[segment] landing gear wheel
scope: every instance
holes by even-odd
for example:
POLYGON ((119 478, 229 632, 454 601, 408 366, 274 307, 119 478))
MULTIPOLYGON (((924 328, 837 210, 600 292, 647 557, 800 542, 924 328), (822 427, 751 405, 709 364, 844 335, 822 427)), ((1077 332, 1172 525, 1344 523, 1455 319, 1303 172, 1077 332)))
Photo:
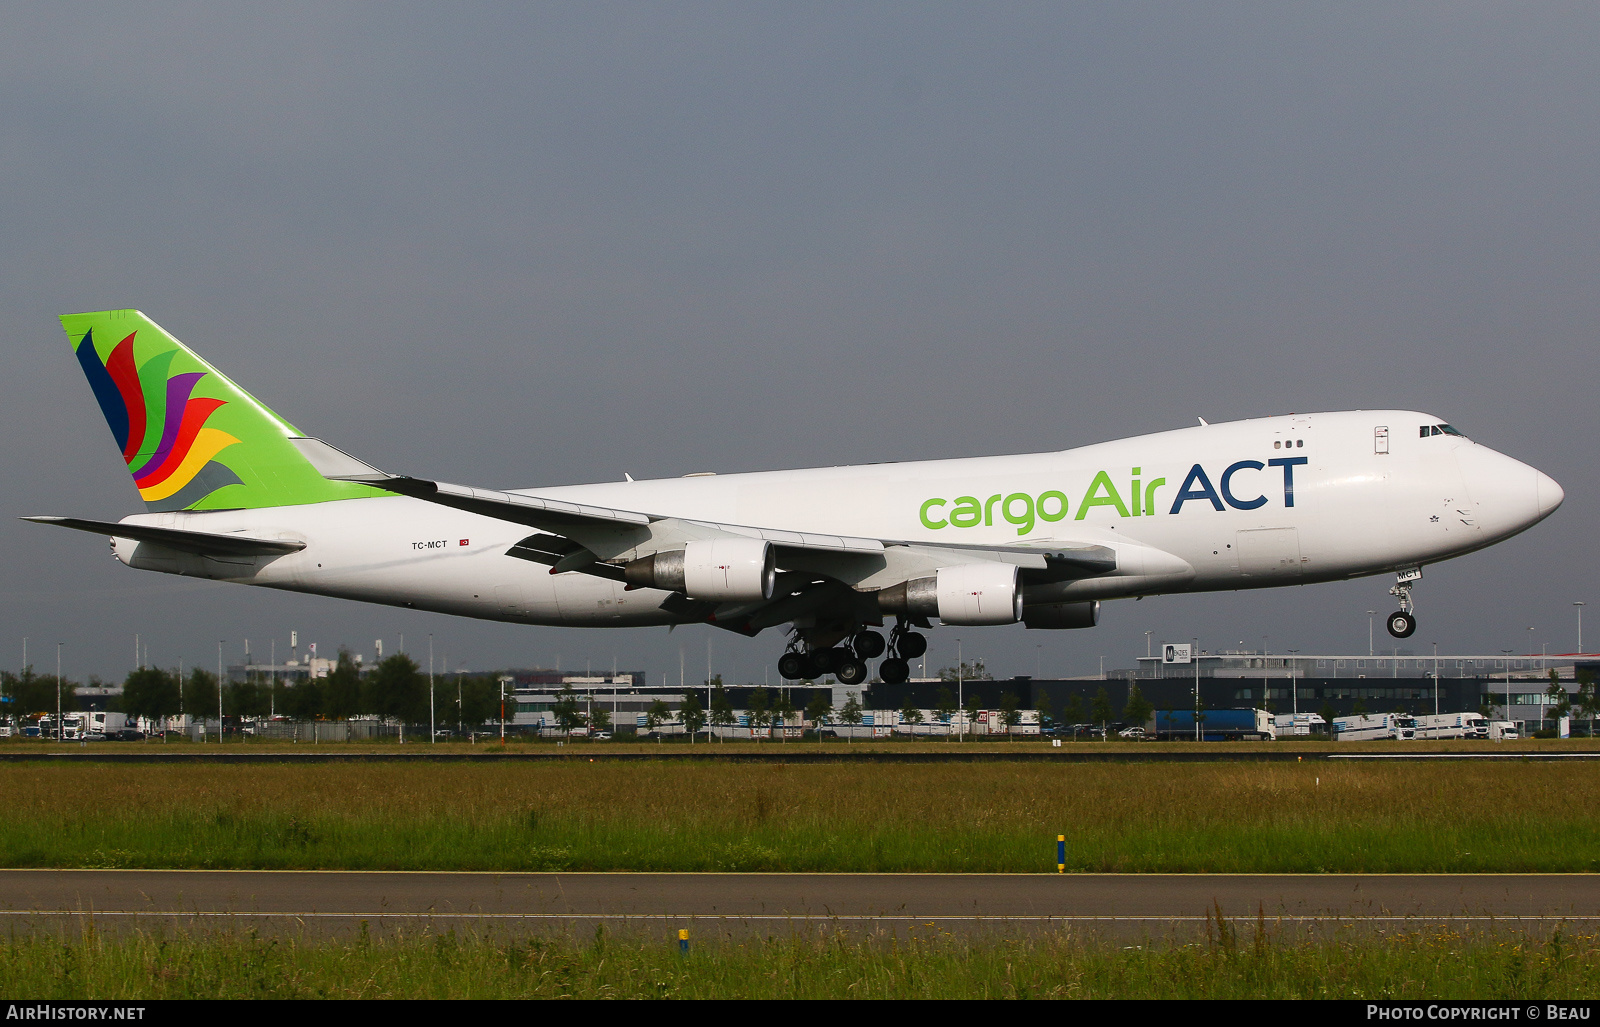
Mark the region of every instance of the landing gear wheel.
POLYGON ((882 635, 874 631, 864 630, 853 636, 853 647, 857 656, 862 659, 873 659, 882 655, 886 649, 886 643, 882 635))
POLYGON ((802 680, 811 677, 811 662, 805 654, 798 652, 787 652, 778 660, 778 669, 782 678, 790 680, 802 680))
POLYGON ((836 673, 843 661, 851 658, 851 653, 841 648, 815 649, 811 654, 812 666, 821 674, 836 673))
POLYGON ((865 662, 852 656, 846 656, 837 666, 834 670, 835 675, 841 684, 850 685, 856 685, 866 680, 868 673, 868 669, 865 662))
POLYGON ((1397 611, 1389 616, 1387 623, 1387 629, 1394 638, 1409 638, 1416 629, 1416 618, 1409 613, 1404 611, 1397 611))
POLYGON ((919 633, 907 632, 898 637, 897 654, 900 658, 908 660, 919 658, 926 653, 928 646, 927 638, 919 633))
POLYGON ((888 684, 898 684, 905 683, 909 678, 910 669, 907 661, 899 658, 890 658, 882 661, 879 666, 879 674, 882 681, 888 684))

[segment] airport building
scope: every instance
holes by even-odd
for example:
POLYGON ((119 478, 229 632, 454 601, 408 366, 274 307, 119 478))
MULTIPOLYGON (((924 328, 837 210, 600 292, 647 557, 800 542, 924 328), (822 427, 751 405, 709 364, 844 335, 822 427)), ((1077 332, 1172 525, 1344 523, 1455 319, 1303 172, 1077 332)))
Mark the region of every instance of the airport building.
MULTIPOLYGON (((1275 654, 1242 650, 1180 657, 1159 652, 1136 659, 1136 667, 1071 679, 1014 678, 963 682, 964 695, 977 695, 984 708, 996 708, 1005 693, 1015 695, 1024 708, 1038 708, 1042 700, 1060 721, 1075 699, 1086 711, 1101 689, 1119 715, 1134 686, 1156 708, 1193 708, 1197 689, 1202 708, 1258 707, 1278 713, 1331 711, 1337 717, 1363 712, 1452 713, 1492 709, 1494 718, 1514 721, 1531 731, 1548 718, 1554 701, 1547 693, 1551 670, 1574 703, 1581 680, 1600 678, 1600 655, 1420 654, 1400 650, 1385 654, 1275 654)), ((941 688, 957 688, 954 682, 915 681, 902 685, 870 684, 866 703, 880 709, 897 709, 907 701, 931 709, 941 688)))

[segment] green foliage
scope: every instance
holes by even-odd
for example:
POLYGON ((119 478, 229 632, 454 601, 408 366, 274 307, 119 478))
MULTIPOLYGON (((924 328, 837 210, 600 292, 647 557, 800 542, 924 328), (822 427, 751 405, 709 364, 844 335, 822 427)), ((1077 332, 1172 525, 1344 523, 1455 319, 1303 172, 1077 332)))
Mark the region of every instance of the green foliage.
POLYGON ((707 712, 704 707, 704 701, 697 689, 691 689, 685 695, 680 710, 679 715, 691 740, 707 725, 707 712))
POLYGON ((194 668, 182 683, 182 712, 193 718, 216 718, 218 709, 218 682, 216 676, 210 672, 201 668, 194 668))
POLYGON ((857 693, 853 692, 846 692, 846 701, 840 710, 839 717, 843 723, 852 727, 860 725, 864 717, 863 708, 857 693))
POLYGON ((609 731, 612 726, 611 712, 602 705, 596 702, 591 711, 589 717, 589 725, 593 732, 609 731))
POLYGON ((178 714, 180 705, 180 684, 176 673, 149 666, 131 672, 124 681, 124 691, 121 704, 124 712, 133 716, 149 718, 156 721, 178 714))
POLYGON ((983 658, 977 658, 970 662, 962 662, 956 667, 944 667, 939 670, 938 675, 941 680, 947 682, 982 680, 993 680, 992 674, 988 671, 983 658))
MULTIPOLYGON (((428 693, 426 676, 420 672, 417 664, 405 652, 386 657, 362 682, 362 712, 395 719, 404 724, 426 723, 428 719, 428 693)), ((324 679, 322 694, 326 695, 326 679, 324 679)))
POLYGON ((362 685, 361 674, 349 650, 340 649, 335 667, 321 683, 319 689, 320 713, 329 720, 345 720, 365 712, 378 712, 378 710, 362 710, 362 685))
POLYGON ((729 697, 718 679, 713 679, 715 683, 712 698, 710 713, 710 721, 714 726, 726 728, 731 727, 737 723, 736 713, 729 697))
POLYGON ((268 715, 271 705, 270 685, 253 680, 228 684, 224 691, 224 710, 229 716, 262 717, 268 715))
POLYGON ((805 708, 805 716, 819 729, 834 712, 828 692, 821 689, 814 689, 805 708))
POLYGON ((1100 686, 1093 699, 1091 707, 1091 721, 1105 727, 1113 718, 1113 713, 1106 687, 1100 686))
POLYGON ((758 729, 764 729, 771 723, 772 719, 769 694, 766 688, 757 688, 752 691, 748 699, 747 712, 752 728, 758 729))
POLYGON ((787 688, 780 688, 777 693, 778 698, 774 708, 774 712, 780 723, 787 727, 795 725, 797 711, 794 707, 790 692, 787 688))
POLYGON ((665 701, 657 698, 646 711, 646 726, 648 731, 654 732, 671 719, 672 711, 665 701))
MULTIPOLYGON (((463 678, 458 676, 455 696, 445 695, 453 702, 459 702, 456 715, 464 731, 475 731, 492 721, 498 722, 501 707, 500 688, 499 682, 488 676, 478 676, 463 678)), ((508 695, 506 702, 508 715, 514 711, 513 701, 508 695)))
POLYGON ((1149 721, 1154 715, 1154 707, 1141 693, 1136 682, 1130 684, 1129 690, 1123 713, 1123 719, 1131 724, 1142 725, 1149 721))
POLYGON ((911 726, 914 737, 916 727, 923 719, 922 713, 908 693, 908 695, 899 711, 901 722, 911 726))
POLYGON ((1549 683, 1545 691, 1546 697, 1549 701, 1546 707, 1546 717, 1556 719, 1570 714, 1573 708, 1573 696, 1567 692, 1559 677, 1558 671, 1554 668, 1550 668, 1548 675, 1549 683))
POLYGON ((1081 696, 1074 694, 1069 698, 1064 711, 1064 718, 1069 723, 1077 724, 1085 721, 1085 710, 1081 696))
MULTIPOLYGON (((557 695, 552 707, 551 712, 557 724, 564 733, 570 734, 571 731, 585 722, 585 715, 583 709, 570 685, 564 683, 557 695)), ((511 699, 508 695, 506 704, 507 708, 507 721, 511 719, 513 704, 511 699)))
POLYGON ((1000 707, 1001 721, 1005 725, 1008 738, 1011 733, 1011 729, 1015 727, 1020 719, 1020 701, 1018 696, 1008 690, 1000 696, 1000 707))
POLYGON ((1039 689, 1035 704, 1042 727, 1047 723, 1053 722, 1053 708, 1048 695, 1043 689, 1039 689))
POLYGON ((952 718, 957 709, 955 693, 947 686, 941 685, 936 695, 935 712, 943 722, 948 723, 952 718))

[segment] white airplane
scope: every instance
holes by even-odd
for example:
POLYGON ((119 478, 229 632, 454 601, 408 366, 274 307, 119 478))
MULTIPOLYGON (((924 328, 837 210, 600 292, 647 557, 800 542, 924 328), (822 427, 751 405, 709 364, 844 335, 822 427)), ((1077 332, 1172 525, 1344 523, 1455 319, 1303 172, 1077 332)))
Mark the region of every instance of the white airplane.
POLYGON ((64 315, 64 327, 149 511, 113 523, 58 516, 26 519, 109 535, 116 559, 131 567, 517 623, 615 627, 707 623, 749 635, 787 623, 792 640, 778 667, 786 680, 832 673, 847 685, 862 682, 874 657, 884 682, 904 681, 932 623, 1061 629, 1094 626, 1103 600, 1160 594, 1281 586, 1393 573, 1399 608, 1387 621, 1391 635, 1407 638, 1415 629, 1411 591, 1426 565, 1487 547, 1531 527, 1561 505, 1565 493, 1550 476, 1466 438, 1438 416, 1398 410, 1294 414, 1180 429, 1062 451, 1023 455, 717 475, 497 491, 385 473, 299 430, 254 399, 137 310, 64 315))

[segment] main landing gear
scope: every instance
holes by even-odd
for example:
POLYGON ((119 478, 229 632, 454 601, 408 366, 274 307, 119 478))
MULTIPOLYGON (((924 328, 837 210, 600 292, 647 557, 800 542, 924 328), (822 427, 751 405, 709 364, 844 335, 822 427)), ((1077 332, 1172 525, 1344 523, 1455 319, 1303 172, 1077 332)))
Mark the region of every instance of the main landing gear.
POLYGON ((842 685, 857 685, 866 681, 869 671, 866 661, 880 657, 887 651, 894 653, 879 665, 880 678, 887 683, 902 683, 909 679, 909 661, 924 654, 927 649, 926 637, 897 625, 891 632, 888 642, 878 631, 864 629, 849 637, 847 644, 828 647, 813 647, 797 637, 792 648, 778 660, 780 677, 790 680, 808 680, 832 673, 842 685))
POLYGON ((1415 632, 1417 624, 1413 611, 1414 607, 1411 592, 1414 583, 1422 578, 1422 573, 1420 567, 1397 573, 1397 582, 1390 590, 1390 594, 1396 596, 1401 609, 1389 615, 1386 624, 1388 632, 1395 638, 1408 638, 1415 632))

